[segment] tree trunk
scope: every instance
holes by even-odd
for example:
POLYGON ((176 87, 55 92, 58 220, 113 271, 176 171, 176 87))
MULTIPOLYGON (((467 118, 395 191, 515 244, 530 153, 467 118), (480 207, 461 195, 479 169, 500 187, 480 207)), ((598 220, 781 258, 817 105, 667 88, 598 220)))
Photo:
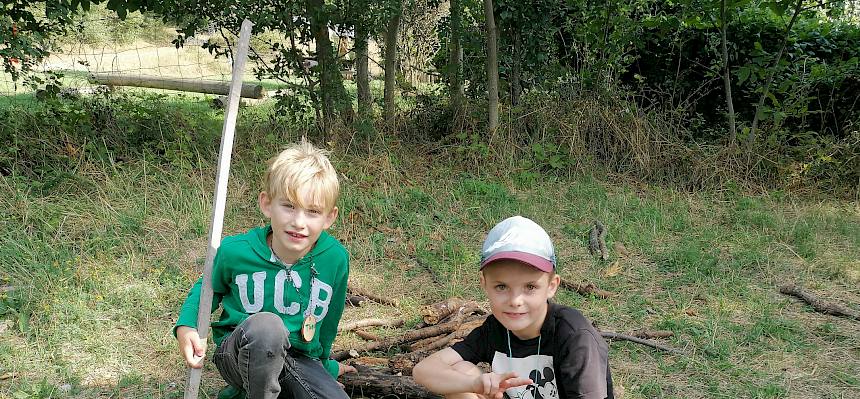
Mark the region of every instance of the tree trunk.
POLYGON ((385 43, 384 66, 385 71, 384 94, 384 118, 387 124, 393 125, 396 110, 394 101, 396 77, 396 62, 397 40, 402 10, 398 4, 398 8, 394 13, 388 23, 385 36, 385 43))
POLYGON ((737 134, 736 127, 735 116, 731 86, 731 80, 728 55, 727 46, 727 25, 726 0, 721 0, 721 43, 723 67, 724 67, 723 75, 724 81, 729 125, 730 129, 729 144, 733 148, 736 144, 737 134))
POLYGON ((323 106, 323 124, 325 131, 329 132, 334 120, 338 117, 338 113, 346 116, 347 106, 351 112, 351 106, 347 101, 347 96, 338 65, 334 55, 328 29, 328 17, 324 11, 325 0, 308 0, 307 7, 311 23, 311 30, 315 40, 317 59, 320 70, 320 89, 323 106))
POLYGON ((369 84, 368 55, 368 34, 366 28, 362 26, 356 26, 356 41, 355 45, 356 53, 356 76, 358 104, 358 113, 363 116, 369 114, 372 105, 372 101, 369 84))
POLYGON ((793 15, 784 33, 782 46, 779 51, 776 58, 770 68, 769 75, 758 103, 755 109, 755 114, 747 141, 746 145, 748 154, 750 152, 755 141, 755 137, 757 132, 757 125, 760 118, 761 109, 762 109, 769 90, 769 88, 776 74, 776 68, 777 68, 787 44, 789 34, 802 8, 803 0, 797 0, 793 13, 793 15))
POLYGON ((456 111, 462 104, 464 96, 462 67, 463 51, 461 43, 461 0, 450 0, 450 21, 449 44, 449 94, 452 106, 456 111))
MULTIPOLYGON (((521 34, 515 31, 513 39, 512 69, 511 72, 511 104, 516 106, 519 102, 522 90, 521 83, 521 73, 522 45, 521 34)), ((518 29, 515 26, 514 29, 518 29)))
POLYGON ((488 131, 491 135, 495 132, 498 126, 498 108, 499 104, 498 87, 497 37, 492 0, 484 0, 484 5, 486 24, 487 58, 486 62, 487 74, 488 106, 488 131))

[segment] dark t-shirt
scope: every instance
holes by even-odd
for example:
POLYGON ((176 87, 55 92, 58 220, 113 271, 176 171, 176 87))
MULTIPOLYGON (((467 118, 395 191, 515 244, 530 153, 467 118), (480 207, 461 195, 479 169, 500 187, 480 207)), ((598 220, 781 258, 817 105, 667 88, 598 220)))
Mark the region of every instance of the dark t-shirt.
POLYGON ((505 398, 516 399, 550 399, 573 398, 597 399, 614 398, 608 360, 608 346, 597 331, 579 311, 562 305, 550 303, 540 337, 522 341, 500 324, 494 316, 490 315, 484 324, 471 332, 464 341, 457 343, 452 347, 465 360, 476 364, 480 362, 490 363, 494 372, 516 371, 519 376, 532 378, 534 385, 511 388, 505 392, 505 398))

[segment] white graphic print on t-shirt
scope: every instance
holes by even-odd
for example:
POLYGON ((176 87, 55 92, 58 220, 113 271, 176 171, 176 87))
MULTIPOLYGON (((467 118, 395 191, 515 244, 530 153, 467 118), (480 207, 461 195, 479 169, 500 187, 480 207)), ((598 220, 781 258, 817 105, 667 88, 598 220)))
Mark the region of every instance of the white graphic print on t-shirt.
POLYGON ((510 358, 506 353, 495 352, 492 364, 492 371, 498 374, 514 371, 521 377, 531 378, 534 384, 511 388, 505 391, 505 399, 559 399, 557 384, 553 367, 553 357, 545 355, 533 355, 523 358, 510 358))

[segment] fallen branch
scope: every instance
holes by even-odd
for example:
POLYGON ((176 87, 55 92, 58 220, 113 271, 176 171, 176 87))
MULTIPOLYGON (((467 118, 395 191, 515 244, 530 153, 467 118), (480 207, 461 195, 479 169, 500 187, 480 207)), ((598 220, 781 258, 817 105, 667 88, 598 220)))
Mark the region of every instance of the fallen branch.
POLYGON ((607 260, 609 256, 605 241, 606 230, 603 224, 599 221, 594 221, 589 236, 589 250, 592 256, 593 256, 599 253, 602 260, 607 260))
POLYGON ((573 283, 564 279, 561 279, 561 287, 572 290, 584 296, 594 295, 594 296, 602 299, 606 299, 614 296, 615 294, 611 292, 603 290, 597 287, 591 283, 582 284, 578 283, 573 283))
POLYGON ((650 331, 646 330, 644 331, 638 331, 632 334, 635 338, 651 339, 656 338, 667 338, 672 336, 675 334, 671 331, 666 330, 662 330, 650 331))
POLYGON ((465 322, 454 331, 447 335, 420 346, 420 342, 410 346, 410 350, 415 351, 432 351, 447 346, 451 341, 464 338, 476 328, 482 325, 487 318, 484 316, 479 317, 465 322))
POLYGON ((347 294, 346 299, 346 304, 348 304, 356 307, 360 307, 365 304, 368 300, 368 298, 363 296, 350 294, 347 294))
POLYGON ((385 298, 382 297, 358 287, 348 283, 348 292, 354 295, 362 296, 375 302, 392 306, 399 307, 399 302, 396 300, 385 298))
POLYGON ((600 332, 601 336, 608 339, 613 340, 624 340, 640 344, 671 353, 681 355, 686 355, 686 353, 680 350, 664 346, 652 341, 645 339, 638 338, 633 336, 621 334, 610 332, 600 332))
POLYGON ((341 361, 353 356, 351 352, 361 353, 362 352, 367 352, 383 348, 387 348, 409 342, 415 341, 421 339, 450 333, 456 330, 463 322, 463 317, 457 317, 453 321, 446 323, 415 330, 411 330, 400 336, 392 337, 369 343, 363 347, 340 351, 332 354, 331 358, 338 361, 341 361))
POLYGON ((840 305, 822 300, 815 295, 807 292, 793 284, 781 286, 779 291, 783 294, 794 296, 799 298, 811 305, 813 309, 821 313, 836 316, 840 316, 857 320, 860 320, 860 312, 858 312, 840 305))
POLYGON ((370 341, 377 341, 381 340, 381 338, 371 333, 361 330, 357 329, 352 331, 354 333, 363 339, 370 341))
POLYGON ((416 383, 412 377, 392 375, 371 369, 360 365, 356 365, 358 372, 354 373, 346 373, 339 377, 339 381, 344 384, 344 388, 350 397, 376 397, 422 399, 440 399, 443 397, 430 392, 416 383))
MULTIPOLYGON (((409 348, 410 351, 415 351, 421 348, 426 347, 432 344, 436 341, 447 335, 443 333, 438 335, 425 338, 415 341, 409 348)), ((423 326, 419 328, 424 328, 423 326)))
POLYGON ((422 320, 428 325, 432 325, 437 324, 441 320, 455 312, 459 309, 467 304, 467 301, 461 298, 454 297, 421 308, 422 320))
POLYGON ((413 352, 398 354, 391 358, 388 364, 389 367, 393 373, 401 373, 404 375, 412 375, 412 370, 416 364, 431 354, 433 352, 425 351, 415 351, 413 352))
POLYGON ((388 366, 390 362, 389 358, 373 357, 359 357, 351 360, 350 363, 352 365, 358 364, 368 366, 388 366))
POLYGON ((342 332, 349 331, 361 328, 377 326, 388 327, 401 327, 405 322, 401 319, 363 319, 352 322, 340 325, 337 331, 342 332))

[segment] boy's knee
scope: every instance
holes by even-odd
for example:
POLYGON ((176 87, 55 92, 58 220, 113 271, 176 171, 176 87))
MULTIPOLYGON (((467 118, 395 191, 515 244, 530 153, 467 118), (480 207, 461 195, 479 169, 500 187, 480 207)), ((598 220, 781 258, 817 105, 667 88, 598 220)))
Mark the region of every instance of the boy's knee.
POLYGON ((289 349, 289 333, 286 329, 281 318, 273 313, 267 312, 261 312, 249 316, 246 320, 243 327, 245 338, 249 341, 253 341, 261 345, 274 347, 283 346, 289 349))

